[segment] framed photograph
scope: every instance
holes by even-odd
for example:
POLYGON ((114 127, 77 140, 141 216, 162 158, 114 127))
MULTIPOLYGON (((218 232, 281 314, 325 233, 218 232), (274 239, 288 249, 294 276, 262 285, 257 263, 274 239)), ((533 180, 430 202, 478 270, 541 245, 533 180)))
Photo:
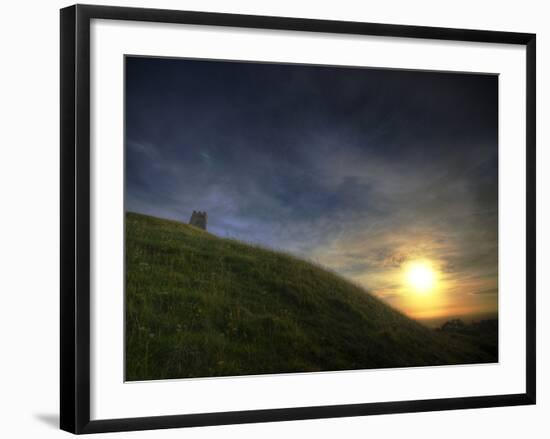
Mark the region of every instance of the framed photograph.
POLYGON ((76 5, 61 10, 61 428, 74 433, 86 433, 535 404, 535 34, 165 10, 76 5))

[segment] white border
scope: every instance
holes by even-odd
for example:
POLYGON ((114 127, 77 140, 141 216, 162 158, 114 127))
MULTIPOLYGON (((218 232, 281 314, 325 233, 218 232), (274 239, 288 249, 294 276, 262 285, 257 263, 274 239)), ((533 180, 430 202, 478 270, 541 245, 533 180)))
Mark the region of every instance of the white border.
POLYGON ((92 20, 91 28, 91 305, 91 419, 100 419, 224 411, 340 404, 515 393, 525 393, 525 229, 525 164, 525 49, 521 46, 308 33, 103 20, 92 20), (499 183, 500 363, 491 365, 454 366, 340 372, 158 381, 142 383, 123 383, 123 58, 124 54, 247 60, 499 73, 499 183))

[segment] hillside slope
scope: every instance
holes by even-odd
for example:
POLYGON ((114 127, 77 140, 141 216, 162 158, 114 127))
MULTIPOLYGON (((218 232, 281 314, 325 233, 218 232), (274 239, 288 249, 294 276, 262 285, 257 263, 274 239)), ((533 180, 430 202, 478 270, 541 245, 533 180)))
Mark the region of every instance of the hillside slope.
POLYGON ((189 225, 128 212, 126 219, 126 380, 140 380, 211 376, 220 376, 309 371, 322 371, 467 363, 497 361, 494 357, 472 345, 443 333, 431 330, 404 316, 357 286, 330 272, 295 257, 228 239, 223 239, 189 225))

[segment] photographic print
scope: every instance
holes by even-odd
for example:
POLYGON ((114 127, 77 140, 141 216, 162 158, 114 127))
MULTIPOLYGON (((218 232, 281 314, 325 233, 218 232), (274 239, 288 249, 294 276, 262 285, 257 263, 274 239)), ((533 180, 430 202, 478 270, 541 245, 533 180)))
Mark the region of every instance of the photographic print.
POLYGON ((125 378, 129 381, 492 363, 498 362, 498 76, 492 74, 421 71, 357 67, 125 56, 125 378))

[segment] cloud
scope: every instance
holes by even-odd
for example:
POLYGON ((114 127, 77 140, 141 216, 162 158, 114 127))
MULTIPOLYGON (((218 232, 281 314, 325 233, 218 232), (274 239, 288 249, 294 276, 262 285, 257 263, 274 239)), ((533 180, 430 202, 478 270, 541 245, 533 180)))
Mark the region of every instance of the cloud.
POLYGON ((472 292, 469 294, 474 295, 494 295, 498 294, 498 288, 489 288, 491 289, 486 289, 478 291, 472 292))

